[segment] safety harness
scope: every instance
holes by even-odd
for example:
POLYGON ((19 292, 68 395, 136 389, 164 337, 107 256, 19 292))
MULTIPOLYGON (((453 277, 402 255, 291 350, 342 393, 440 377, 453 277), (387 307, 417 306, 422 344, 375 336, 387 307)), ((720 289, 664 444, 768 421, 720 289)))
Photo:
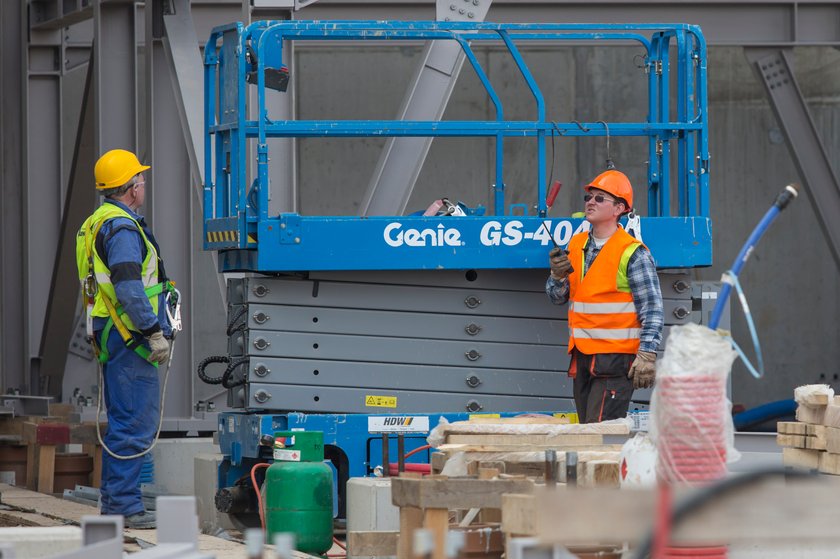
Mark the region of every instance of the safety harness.
MULTIPOLYGON (((83 296, 86 308, 87 323, 86 328, 87 335, 98 361, 103 364, 107 362, 109 355, 107 348, 107 339, 112 329, 116 328, 126 347, 134 351, 142 358, 158 367, 158 362, 149 361, 150 350, 133 335, 122 319, 125 312, 119 301, 112 301, 107 292, 102 292, 102 300, 107 309, 109 316, 99 340, 95 339, 93 328, 93 310, 99 288, 96 278, 94 266, 94 244, 101 228, 108 219, 103 219, 97 223, 89 238, 85 239, 85 248, 88 267, 88 273, 83 280, 83 296)), ((180 330, 180 296, 173 281, 166 280, 145 288, 144 293, 150 298, 166 293, 166 312, 171 319, 177 320, 177 329, 173 321, 173 330, 180 330)))

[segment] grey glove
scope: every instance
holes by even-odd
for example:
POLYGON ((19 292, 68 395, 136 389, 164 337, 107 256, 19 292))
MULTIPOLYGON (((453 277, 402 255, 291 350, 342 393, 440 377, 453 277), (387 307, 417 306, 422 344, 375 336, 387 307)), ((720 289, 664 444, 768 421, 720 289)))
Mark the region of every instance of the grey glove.
POLYGON ((157 331, 147 338, 148 340, 151 352, 150 351, 149 361, 160 365, 164 364, 168 360, 170 353, 170 343, 163 335, 161 331, 157 331))
POLYGON ((654 384, 656 368, 656 352, 639 351, 628 372, 628 378, 633 380, 634 389, 650 388, 654 384))
POLYGON ((559 247, 556 247, 549 252, 549 261, 551 272, 551 276, 553 279, 558 281, 567 278, 573 271, 571 263, 565 250, 559 247))

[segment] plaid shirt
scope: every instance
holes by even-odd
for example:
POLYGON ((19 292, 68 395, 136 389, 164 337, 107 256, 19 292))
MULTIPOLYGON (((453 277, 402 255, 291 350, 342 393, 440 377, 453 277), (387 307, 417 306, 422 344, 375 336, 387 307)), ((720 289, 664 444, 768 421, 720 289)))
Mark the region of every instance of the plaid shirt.
MULTIPOLYGON (((653 259, 649 251, 644 247, 639 247, 628 260, 627 277, 640 323, 642 327, 640 337, 640 351, 656 352, 661 342, 664 319, 663 304, 658 277, 653 259)), ((565 304, 569 298, 570 288, 568 279, 556 281, 549 274, 545 289, 552 303, 559 305, 565 304)), ((585 264, 584 275, 591 266, 600 251, 595 245, 590 231, 590 239, 585 249, 585 264)))

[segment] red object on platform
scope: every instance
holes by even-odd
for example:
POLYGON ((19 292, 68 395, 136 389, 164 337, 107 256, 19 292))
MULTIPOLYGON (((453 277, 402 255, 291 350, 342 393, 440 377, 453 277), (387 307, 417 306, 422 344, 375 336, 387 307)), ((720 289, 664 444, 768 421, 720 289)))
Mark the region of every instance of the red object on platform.
MULTIPOLYGON (((424 475, 427 475, 431 474, 431 465, 429 464, 406 463, 404 466, 406 472, 413 472, 420 473, 424 475)), ((389 476, 396 476, 399 474, 398 463, 389 463, 389 476)))

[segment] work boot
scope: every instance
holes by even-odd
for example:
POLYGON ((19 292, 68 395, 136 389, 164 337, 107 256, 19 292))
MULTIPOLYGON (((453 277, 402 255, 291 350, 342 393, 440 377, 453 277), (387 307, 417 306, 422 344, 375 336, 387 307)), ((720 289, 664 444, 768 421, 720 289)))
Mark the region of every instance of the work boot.
POLYGON ((152 529, 156 528, 156 516, 154 512, 144 511, 129 516, 125 516, 124 522, 125 528, 136 529, 152 529))

